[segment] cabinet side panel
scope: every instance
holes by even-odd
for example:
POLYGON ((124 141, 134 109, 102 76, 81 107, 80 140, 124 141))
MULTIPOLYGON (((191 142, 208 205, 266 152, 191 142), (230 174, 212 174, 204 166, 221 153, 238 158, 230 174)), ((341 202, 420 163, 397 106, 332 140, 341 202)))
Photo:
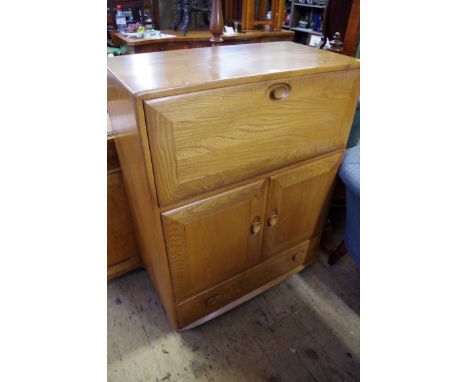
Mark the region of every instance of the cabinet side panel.
POLYGON ((156 288, 162 303, 174 327, 178 327, 177 318, 172 290, 171 278, 166 254, 161 222, 159 216, 159 212, 152 173, 151 162, 145 158, 145 147, 148 151, 146 136, 140 132, 145 131, 145 127, 141 124, 143 119, 139 119, 137 113, 138 105, 134 97, 126 91, 112 75, 108 74, 108 111, 111 121, 112 131, 115 136, 115 141, 123 176, 144 265, 150 276, 156 288))

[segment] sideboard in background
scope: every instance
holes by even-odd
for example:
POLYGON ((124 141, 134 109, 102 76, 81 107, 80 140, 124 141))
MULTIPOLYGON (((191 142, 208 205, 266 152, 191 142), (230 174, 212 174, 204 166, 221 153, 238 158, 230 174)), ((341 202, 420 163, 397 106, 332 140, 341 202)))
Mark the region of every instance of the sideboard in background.
MULTIPOLYGON (((119 33, 113 33, 112 38, 114 44, 128 47, 127 54, 155 52, 206 47, 213 45, 210 41, 211 31, 191 31, 185 36, 180 32, 176 32, 171 30, 163 31, 163 33, 174 35, 176 37, 160 39, 134 39, 126 37, 119 33)), ((223 35, 223 41, 220 45, 233 45, 253 43, 261 43, 283 41, 292 41, 295 32, 284 30, 278 31, 250 31, 229 36, 223 35)))
POLYGON ((120 165, 115 146, 114 136, 108 132, 107 145, 107 275, 109 280, 142 266, 133 223, 124 186, 120 165))

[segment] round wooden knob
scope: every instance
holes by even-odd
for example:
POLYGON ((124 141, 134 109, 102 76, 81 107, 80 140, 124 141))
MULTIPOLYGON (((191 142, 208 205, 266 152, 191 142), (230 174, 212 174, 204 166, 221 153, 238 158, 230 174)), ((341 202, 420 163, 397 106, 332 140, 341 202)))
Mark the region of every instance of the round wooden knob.
POLYGON ((252 223, 250 231, 253 236, 257 235, 260 232, 261 228, 261 221, 259 217, 256 217, 252 223))
POLYGON ((216 295, 212 296, 205 301, 205 306, 209 307, 215 305, 217 303, 219 295, 216 295))
POLYGON ((273 210, 267 221, 267 225, 270 227, 272 227, 277 224, 278 220, 278 215, 276 210, 273 210))
POLYGON ((301 251, 297 253, 292 257, 293 262, 294 260, 295 262, 303 259, 305 255, 305 252, 303 251, 301 251))
POLYGON ((271 87, 269 93, 269 97, 273 100, 282 100, 286 99, 289 95, 290 91, 290 86, 287 84, 276 84, 271 87))

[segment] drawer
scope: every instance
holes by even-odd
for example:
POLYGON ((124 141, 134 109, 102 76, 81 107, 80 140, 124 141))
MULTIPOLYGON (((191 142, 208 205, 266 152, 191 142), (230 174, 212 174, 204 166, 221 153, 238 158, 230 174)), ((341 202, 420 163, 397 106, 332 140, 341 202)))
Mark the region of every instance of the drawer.
POLYGON ((150 147, 160 206, 166 206, 177 201, 221 187, 249 177, 265 173, 333 150, 345 148, 357 99, 359 87, 359 70, 351 70, 319 74, 197 92, 145 101, 144 108, 150 147))
POLYGON ((179 327, 183 328, 197 320, 211 313, 259 288, 281 276, 293 270, 299 271, 303 268, 303 264, 309 262, 316 256, 319 239, 320 238, 316 237, 301 244, 295 246, 258 265, 227 281, 177 305, 177 309, 179 320, 179 327))

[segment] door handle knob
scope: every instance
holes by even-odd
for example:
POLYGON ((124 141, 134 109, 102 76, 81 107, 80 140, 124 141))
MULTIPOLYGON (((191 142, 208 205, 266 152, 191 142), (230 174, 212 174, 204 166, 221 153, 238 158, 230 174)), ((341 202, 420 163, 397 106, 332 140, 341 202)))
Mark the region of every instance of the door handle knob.
POLYGON ((297 253, 292 257, 292 259, 294 262, 299 261, 303 259, 305 255, 305 252, 303 251, 301 251, 297 253))
POLYGON ((269 97, 271 100, 278 101, 286 99, 289 95, 291 90, 290 85, 285 83, 280 83, 282 84, 276 84, 270 87, 268 93, 269 93, 269 97))
POLYGON ((254 236, 258 234, 260 232, 261 228, 261 221, 259 217, 257 216, 252 223, 250 230, 250 233, 254 236))
POLYGON ((267 221, 267 225, 270 227, 272 227, 277 224, 278 220, 278 217, 277 210, 273 210, 271 214, 268 218, 267 221))
POLYGON ((216 295, 212 296, 206 300, 205 301, 205 306, 210 307, 215 305, 218 301, 220 296, 218 294, 214 294, 216 295))

